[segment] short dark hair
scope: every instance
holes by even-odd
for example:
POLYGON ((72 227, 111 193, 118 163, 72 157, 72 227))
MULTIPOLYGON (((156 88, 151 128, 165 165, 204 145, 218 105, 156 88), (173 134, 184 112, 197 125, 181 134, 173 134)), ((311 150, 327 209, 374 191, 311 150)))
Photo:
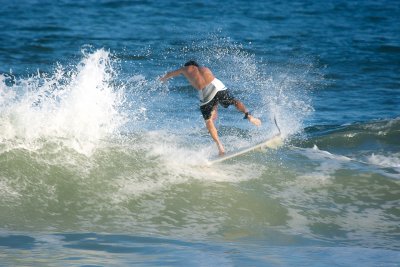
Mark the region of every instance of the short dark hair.
POLYGON ((198 67, 199 67, 199 65, 196 61, 192 60, 189 61, 184 64, 185 68, 187 66, 191 66, 192 65, 198 67))

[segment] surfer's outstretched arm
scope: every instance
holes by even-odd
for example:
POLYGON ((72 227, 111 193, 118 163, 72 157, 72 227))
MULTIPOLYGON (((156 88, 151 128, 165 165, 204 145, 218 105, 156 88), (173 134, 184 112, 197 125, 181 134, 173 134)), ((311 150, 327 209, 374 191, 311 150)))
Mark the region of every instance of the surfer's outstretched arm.
POLYGON ((163 82, 164 82, 168 79, 179 75, 182 74, 183 74, 184 69, 182 68, 169 72, 159 79, 163 82))

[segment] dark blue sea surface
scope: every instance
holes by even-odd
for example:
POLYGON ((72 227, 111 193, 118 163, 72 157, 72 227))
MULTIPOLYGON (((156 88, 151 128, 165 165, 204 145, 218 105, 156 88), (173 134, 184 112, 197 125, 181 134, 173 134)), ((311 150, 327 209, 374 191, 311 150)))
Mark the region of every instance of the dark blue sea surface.
POLYGON ((0 266, 312 266, 400 266, 400 4, 396 1, 194 1, 35 1, 0 1, 0 266), (167 72, 179 68, 190 58, 206 66, 263 122, 261 127, 252 126, 232 107, 219 109, 216 127, 227 151, 234 151, 255 144, 280 132, 284 143, 278 149, 254 152, 214 165, 208 163, 218 152, 205 127, 198 105, 197 93, 182 76, 163 83, 158 80, 167 72))

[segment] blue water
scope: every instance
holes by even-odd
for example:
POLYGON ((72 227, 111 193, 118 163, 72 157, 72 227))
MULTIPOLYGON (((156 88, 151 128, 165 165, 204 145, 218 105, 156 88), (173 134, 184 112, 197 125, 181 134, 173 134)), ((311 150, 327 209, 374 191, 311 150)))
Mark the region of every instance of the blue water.
POLYGON ((0 8, 0 260, 0 266, 349 266, 400 266, 400 8, 396 1, 217 1, 32 1, 1 1, 0 8), (227 151, 233 151, 256 143, 278 133, 272 120, 277 119, 285 143, 277 149, 251 153, 213 166, 207 164, 208 159, 215 157, 217 150, 206 130, 198 106, 197 93, 184 78, 178 77, 162 85, 157 79, 167 72, 180 67, 189 59, 194 59, 210 68, 264 124, 258 128, 251 126, 232 107, 220 110, 216 126, 227 151))

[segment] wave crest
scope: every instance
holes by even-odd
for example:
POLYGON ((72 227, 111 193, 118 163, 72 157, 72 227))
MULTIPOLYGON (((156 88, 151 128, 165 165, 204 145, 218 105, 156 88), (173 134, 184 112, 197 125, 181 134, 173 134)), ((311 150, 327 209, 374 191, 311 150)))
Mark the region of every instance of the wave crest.
POLYGON ((91 154, 101 139, 113 134, 125 123, 125 117, 120 108, 124 101, 123 86, 116 86, 113 82, 116 75, 110 53, 102 49, 89 53, 83 52, 83 58, 77 65, 70 68, 65 68, 59 64, 51 74, 39 73, 31 77, 16 79, 10 82, 10 77, 3 76, 0 82, 0 141, 9 149, 16 146, 31 149, 40 141, 56 140, 83 154, 91 154))

